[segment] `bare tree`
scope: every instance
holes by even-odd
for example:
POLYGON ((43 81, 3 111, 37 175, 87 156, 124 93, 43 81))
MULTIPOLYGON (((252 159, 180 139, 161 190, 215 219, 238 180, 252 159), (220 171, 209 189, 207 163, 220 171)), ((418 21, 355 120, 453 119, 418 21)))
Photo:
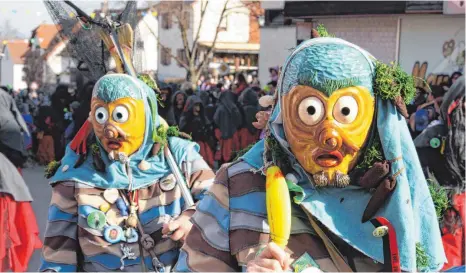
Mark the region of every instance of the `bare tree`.
MULTIPOLYGON (((181 57, 170 53, 171 58, 175 59, 187 72, 187 80, 189 80, 193 88, 194 89, 203 71, 205 71, 208 65, 212 59, 219 34, 221 31, 221 26, 223 22, 230 13, 237 12, 242 8, 247 8, 259 1, 239 1, 237 5, 230 5, 230 0, 225 0, 225 1, 220 12, 220 16, 215 29, 214 37, 210 46, 206 49, 200 47, 199 42, 201 32, 207 12, 208 7, 211 2, 208 0, 201 0, 199 4, 199 9, 200 18, 192 40, 188 38, 189 28, 189 20, 190 12, 186 9, 191 7, 191 3, 187 3, 183 1, 163 1, 157 5, 160 9, 169 11, 169 16, 173 16, 176 20, 173 22, 178 26, 183 44, 185 56, 181 57)), ((156 36, 160 50, 166 50, 167 47, 161 43, 159 37, 156 36)))
MULTIPOLYGON (((13 26, 11 24, 10 20, 6 20, 2 26, 0 28, 0 42, 5 40, 16 39, 20 39, 24 38, 24 35, 21 34, 18 29, 17 29, 13 26)), ((1 43, 1 49, 3 50, 4 45, 5 44, 1 43)))
POLYGON ((40 50, 29 50, 26 54, 25 56, 25 60, 23 69, 24 73, 23 79, 27 84, 29 87, 32 82, 37 82, 41 87, 42 83, 42 79, 44 71, 44 59, 42 55, 41 54, 40 50))

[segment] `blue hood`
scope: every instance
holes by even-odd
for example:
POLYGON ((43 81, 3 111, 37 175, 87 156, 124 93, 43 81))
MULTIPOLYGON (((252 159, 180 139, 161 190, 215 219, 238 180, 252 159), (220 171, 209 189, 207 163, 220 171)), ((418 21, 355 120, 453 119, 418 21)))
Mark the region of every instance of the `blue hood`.
MULTIPOLYGON (((93 95, 107 102, 113 101, 123 98, 131 98, 144 100, 144 104, 146 117, 145 135, 143 143, 137 152, 130 156, 130 166, 132 171, 133 181, 132 189, 137 189, 146 187, 156 182, 157 180, 170 174, 171 170, 163 154, 152 156, 151 152, 154 142, 153 137, 157 128, 161 124, 160 118, 157 114, 157 99, 153 90, 140 80, 124 74, 111 74, 103 77, 95 84, 93 95), (144 172, 137 167, 142 160, 146 161, 150 164, 150 168, 144 172)), ((105 172, 98 172, 94 169, 92 156, 88 156, 85 162, 79 168, 73 168, 79 156, 68 146, 64 157, 61 161, 61 167, 52 178, 51 183, 63 181, 74 181, 94 187, 105 188, 129 189, 129 181, 123 164, 118 161, 109 161, 107 152, 99 145, 101 156, 106 166, 105 172)), ((171 136, 168 140, 169 147, 178 165, 185 161, 189 161, 200 158, 199 152, 199 147, 195 143, 171 136)))
MULTIPOLYGON (((322 91, 326 79, 334 80, 357 79, 357 84, 366 87, 373 94, 373 80, 375 76, 375 58, 359 47, 343 40, 335 38, 316 38, 302 43, 288 58, 283 66, 278 85, 279 98, 269 121, 270 130, 288 156, 299 185, 304 189, 304 197, 301 206, 312 214, 333 233, 364 254, 379 262, 384 263, 383 240, 373 236, 374 227, 371 222, 361 223, 361 219, 366 206, 372 196, 367 190, 357 186, 350 186, 343 188, 314 188, 311 177, 307 175, 290 150, 284 131, 281 110, 282 97, 296 85, 309 85, 322 91), (345 201, 341 202, 343 196, 345 201)), ((396 232, 402 271, 416 271, 416 243, 420 243, 430 258, 429 267, 422 270, 434 271, 440 269, 446 261, 434 205, 418 159, 416 151, 404 118, 397 112, 396 108, 391 102, 377 98, 376 124, 385 156, 388 160, 402 157, 392 165, 392 174, 402 170, 396 179, 398 184, 383 208, 377 212, 376 217, 385 217, 394 227, 396 232)), ((256 169, 263 168, 264 141, 262 140, 241 158, 256 169)))

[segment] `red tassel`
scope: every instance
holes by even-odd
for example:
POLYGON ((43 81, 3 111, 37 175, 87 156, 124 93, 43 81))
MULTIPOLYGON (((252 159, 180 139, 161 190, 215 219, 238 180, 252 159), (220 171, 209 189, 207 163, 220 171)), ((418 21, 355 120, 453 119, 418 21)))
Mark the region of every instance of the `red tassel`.
POLYGON ((91 123, 87 120, 85 122, 71 142, 70 144, 70 148, 78 154, 83 153, 87 153, 87 149, 86 146, 87 142, 87 138, 89 135, 92 129, 91 123), (82 144, 83 145, 85 146, 83 148, 82 144))

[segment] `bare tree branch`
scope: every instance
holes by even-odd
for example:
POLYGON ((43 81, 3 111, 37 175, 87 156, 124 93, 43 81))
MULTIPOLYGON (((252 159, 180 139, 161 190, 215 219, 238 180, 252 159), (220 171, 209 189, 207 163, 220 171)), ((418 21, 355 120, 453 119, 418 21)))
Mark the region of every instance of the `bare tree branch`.
POLYGON ((184 48, 185 48, 184 53, 185 51, 186 60, 190 61, 192 54, 189 45, 189 43, 187 35, 187 29, 184 11, 184 5, 185 4, 181 3, 181 12, 175 13, 178 21, 178 26, 181 33, 181 36, 184 48))
POLYGON ((226 0, 220 15, 220 19, 217 25, 215 34, 214 39, 211 46, 208 50, 203 59, 201 63, 197 69, 197 73, 200 73, 203 69, 204 71, 205 67, 210 59, 211 54, 214 52, 219 32, 220 26, 225 18, 225 14, 228 9, 227 7, 229 2, 229 0, 226 0))
MULTIPOLYGON (((223 0, 225 1, 220 13, 220 17, 217 24, 212 42, 205 51, 201 49, 201 45, 199 42, 203 25, 205 22, 204 17, 209 16, 207 11, 210 1, 208 0, 199 0, 200 10, 196 10, 200 16, 199 23, 196 27, 197 30, 190 45, 189 28, 186 21, 186 12, 183 10, 188 6, 192 9, 192 6, 188 5, 185 7, 185 4, 181 1, 177 2, 177 4, 162 1, 158 3, 158 9, 171 11, 171 16, 176 17, 182 41, 185 50, 186 58, 183 63, 184 56, 179 57, 169 53, 169 55, 179 63, 186 70, 193 88, 195 88, 196 82, 211 60, 215 50, 220 31, 220 27, 226 18, 231 13, 246 13, 250 15, 259 10, 260 12, 260 2, 256 0, 242 0, 237 4, 229 5, 231 4, 230 0, 223 0), (201 61, 197 62, 198 58, 200 60, 203 53, 204 55, 201 61)), ((155 33, 150 29, 152 33, 157 39, 157 43, 162 49, 166 48, 160 41, 155 33)), ((217 15, 218 9, 214 11, 217 15)), ((192 26, 194 31, 194 26, 192 26)))
POLYGON ((205 13, 206 12, 209 1, 207 0, 206 0, 204 6, 202 6, 202 0, 201 3, 201 9, 200 20, 197 31, 195 39, 194 39, 191 52, 192 52, 192 56, 197 56, 198 45, 198 41, 200 37, 201 28, 202 26, 205 13))
MULTIPOLYGON (((151 33, 156 39, 158 45, 160 46, 161 50, 164 50, 169 47, 167 47, 163 45, 160 41, 160 39, 158 35, 156 35, 152 29, 144 19, 143 20, 144 22, 151 33)), ((181 59, 177 57, 179 56, 174 55, 171 53, 169 53, 170 56, 182 65, 185 69, 189 71, 190 67, 181 59)))
MULTIPOLYGON (((164 52, 169 53, 169 55, 179 63, 187 70, 189 70, 189 67, 182 59, 175 55, 170 52, 166 51, 164 52)), ((161 50, 164 50, 168 48, 161 43, 159 39, 157 39, 157 42, 158 44, 161 48, 161 50)))

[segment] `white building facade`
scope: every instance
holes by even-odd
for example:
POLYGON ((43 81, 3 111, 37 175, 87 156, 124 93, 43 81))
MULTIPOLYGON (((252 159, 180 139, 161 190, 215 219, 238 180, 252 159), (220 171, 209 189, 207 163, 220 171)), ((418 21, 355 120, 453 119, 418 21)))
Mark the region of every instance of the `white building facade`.
POLYGON ((145 12, 140 19, 137 25, 137 29, 135 37, 135 56, 133 56, 136 70, 139 72, 150 73, 156 73, 158 69, 158 45, 157 40, 159 28, 158 23, 157 17, 150 12, 145 12))
MULTIPOLYGON (((201 5, 205 5, 205 0, 198 0, 184 6, 186 14, 184 17, 187 21, 187 38, 189 46, 191 47, 197 35, 198 28, 199 34, 198 45, 206 50, 211 47, 215 36, 217 26, 219 26, 219 31, 216 43, 215 52, 221 54, 244 54, 258 54, 259 43, 251 42, 250 27, 250 10, 239 0, 229 0, 227 8, 230 10, 225 13, 220 26, 221 12, 227 0, 223 0, 209 1, 202 22, 200 30, 199 25, 201 21, 201 5)), ((186 79, 186 69, 173 58, 169 57, 170 54, 178 57, 184 59, 184 47, 179 27, 175 17, 169 10, 159 11, 159 33, 160 43, 164 46, 166 51, 160 49, 160 54, 158 72, 158 76, 159 80, 186 79)), ((222 55, 223 57, 216 58, 218 63, 210 66, 220 65, 220 63, 227 59, 226 55, 222 55)), ((227 58, 231 59, 231 55, 227 58)))
POLYGON ((397 61, 405 71, 419 77, 435 79, 437 75, 442 75, 442 82, 456 71, 463 72, 464 63, 465 31, 464 7, 455 11, 463 14, 446 14, 442 8, 443 2, 439 1, 404 3, 399 7, 395 2, 390 2, 384 7, 370 6, 371 2, 365 2, 367 7, 350 7, 355 4, 351 2, 342 3, 341 11, 346 14, 338 14, 340 8, 328 5, 329 9, 313 7, 314 3, 299 1, 265 1, 262 6, 266 11, 266 24, 261 27, 261 43, 259 76, 261 83, 269 82, 269 68, 275 66, 281 66, 292 49, 304 40, 309 39, 311 28, 323 24, 329 32, 336 36, 361 46, 383 62, 397 61), (357 9, 361 10, 366 14, 359 14, 357 9), (312 15, 315 10, 323 11, 312 15), (277 15, 280 10, 285 16, 277 15), (294 3, 289 2, 301 2, 300 6, 294 3))
POLYGON ((24 65, 23 55, 26 53, 28 46, 28 41, 20 40, 16 40, 8 43, 4 48, 0 63, 0 84, 6 86, 10 86, 14 90, 18 90, 25 89, 27 86, 26 82, 23 79, 24 73, 23 69, 24 65))

